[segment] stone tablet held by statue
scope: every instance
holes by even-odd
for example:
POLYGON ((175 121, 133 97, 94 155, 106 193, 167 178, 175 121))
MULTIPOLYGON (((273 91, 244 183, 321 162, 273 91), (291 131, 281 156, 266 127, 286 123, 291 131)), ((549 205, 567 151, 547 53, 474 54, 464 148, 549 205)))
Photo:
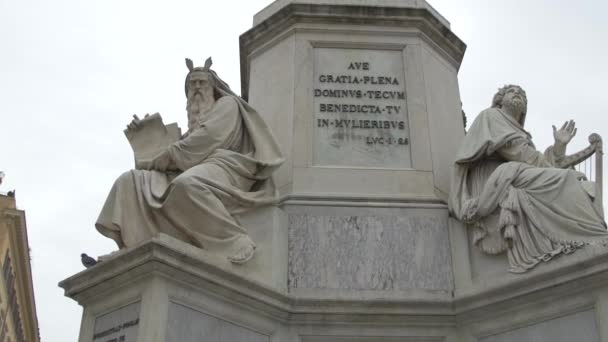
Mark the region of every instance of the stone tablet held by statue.
POLYGON ((138 128, 134 129, 125 128, 124 132, 133 150, 136 165, 141 162, 150 161, 169 147, 169 145, 179 140, 181 134, 176 122, 165 126, 159 113, 155 113, 144 118, 138 128))

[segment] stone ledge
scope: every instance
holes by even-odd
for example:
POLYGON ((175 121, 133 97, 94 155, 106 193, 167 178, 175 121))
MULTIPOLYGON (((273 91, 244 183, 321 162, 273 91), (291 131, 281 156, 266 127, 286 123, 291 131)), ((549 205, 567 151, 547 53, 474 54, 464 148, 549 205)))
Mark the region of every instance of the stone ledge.
POLYGON ((512 306, 513 302, 530 303, 534 301, 539 302, 545 301, 551 298, 559 298, 565 294, 579 293, 602 287, 608 286, 608 248, 600 245, 595 245, 578 251, 571 255, 561 256, 548 263, 539 265, 529 272, 522 274, 506 273, 499 277, 494 277, 486 281, 474 283, 471 287, 463 291, 457 291, 454 300, 455 313, 471 315, 478 310, 483 315, 487 314, 486 306, 505 307, 512 306))
POLYGON ((270 287, 251 278, 247 270, 190 245, 161 234, 160 236, 133 248, 122 251, 103 262, 66 279, 59 284, 65 291, 65 295, 74 299, 82 305, 97 298, 101 298, 114 290, 152 274, 164 277, 239 303, 254 307, 259 307, 276 317, 286 317, 292 314, 339 314, 364 313, 409 314, 420 313, 445 315, 451 294, 444 291, 426 291, 422 290, 402 291, 357 291, 345 292, 339 297, 331 297, 322 291, 316 296, 302 292, 291 294, 270 287))
MULTIPOLYGON (((533 305, 579 294, 608 285, 608 252, 597 250, 583 253, 577 258, 570 261, 565 258, 555 265, 542 265, 547 268, 510 282, 501 282, 484 287, 480 285, 474 286, 465 294, 455 296, 445 291, 431 291, 416 289, 402 291, 332 291, 298 290, 291 293, 275 289, 251 278, 246 271, 206 252, 165 235, 161 236, 131 249, 122 251, 106 261, 66 279, 59 284, 65 291, 65 295, 74 299, 82 305, 101 298, 123 287, 150 276, 163 278, 253 309, 266 316, 290 324, 322 322, 347 322, 353 324, 399 324, 454 325, 458 322, 472 322, 520 308, 524 305, 533 305)), ((593 304, 577 303, 585 307, 593 304)))
POLYGON ((256 14, 254 15, 253 22, 254 26, 264 21, 287 5, 295 3, 318 4, 326 4, 353 6, 387 7, 402 8, 423 8, 428 10, 440 21, 449 28, 450 26, 449 21, 438 12, 427 2, 423 0, 349 0, 334 0, 330 1, 326 0, 277 0, 267 6, 256 14))
POLYGON ((316 194, 298 193, 282 196, 279 200, 278 205, 282 207, 291 206, 318 206, 341 207, 357 207, 406 208, 422 208, 447 209, 447 204, 443 201, 434 197, 423 197, 419 196, 415 197, 391 196, 366 196, 363 194, 354 194, 350 196, 346 196, 342 194, 330 194, 322 195, 316 194))
POLYGON ((107 260, 68 278, 59 283, 60 287, 64 288, 66 296, 73 298, 79 303, 93 296, 97 296, 98 290, 90 292, 105 283, 111 283, 111 287, 118 287, 137 278, 152 272, 168 275, 178 275, 180 280, 203 281, 209 285, 214 284, 228 291, 234 291, 240 293, 249 293, 255 290, 255 297, 270 303, 282 303, 287 301, 285 295, 253 278, 248 269, 231 263, 225 259, 161 233, 158 237, 131 248, 120 251, 107 260), (120 278, 126 274, 130 276, 126 278, 120 278))

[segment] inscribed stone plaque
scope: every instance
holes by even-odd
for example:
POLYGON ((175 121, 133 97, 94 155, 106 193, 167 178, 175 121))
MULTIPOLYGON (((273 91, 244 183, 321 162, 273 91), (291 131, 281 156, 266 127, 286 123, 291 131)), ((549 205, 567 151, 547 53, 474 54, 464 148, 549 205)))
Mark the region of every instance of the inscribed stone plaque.
POLYGON ((522 341, 547 342, 569 342, 573 341, 600 342, 596 324, 596 318, 593 310, 589 310, 582 312, 569 315, 499 334, 479 339, 480 342, 499 342, 522 341))
POLYGON ((301 341, 304 342, 441 342, 445 341, 445 338, 440 336, 438 337, 432 336, 424 337, 420 336, 412 337, 407 337, 385 336, 387 337, 379 336, 368 337, 362 336, 301 336, 301 341))
POLYGON ((170 303, 166 341, 193 342, 205 341, 206 342, 226 342, 230 341, 247 342, 269 342, 269 337, 252 330, 237 325, 182 305, 174 303, 170 303))
POLYGON ((96 317, 94 331, 93 342, 135 342, 137 339, 139 320, 140 308, 140 303, 136 302, 98 317, 96 317))
POLYGON ((408 116, 406 104, 404 63, 402 51, 390 50, 328 48, 315 48, 313 92, 314 118, 313 123, 315 135, 313 153, 313 164, 321 166, 342 166, 392 168, 411 168, 408 116))
POLYGON ((312 208, 309 213, 289 213, 288 260, 288 288, 293 289, 338 289, 396 291, 411 289, 441 290, 448 291, 453 290, 450 249, 446 215, 431 216, 432 210, 386 210, 394 215, 366 215, 365 211, 358 215, 350 215, 345 212, 340 213, 334 206, 334 215, 312 208))

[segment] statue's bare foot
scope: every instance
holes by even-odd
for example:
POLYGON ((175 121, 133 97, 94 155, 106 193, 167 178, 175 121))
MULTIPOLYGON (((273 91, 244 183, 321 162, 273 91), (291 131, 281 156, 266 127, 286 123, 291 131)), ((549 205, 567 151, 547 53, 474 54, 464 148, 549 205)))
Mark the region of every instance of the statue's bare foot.
POLYGON ((233 263, 238 264, 243 264, 250 260, 253 257, 256 246, 255 245, 250 239, 245 245, 240 248, 234 255, 228 257, 228 260, 233 263))

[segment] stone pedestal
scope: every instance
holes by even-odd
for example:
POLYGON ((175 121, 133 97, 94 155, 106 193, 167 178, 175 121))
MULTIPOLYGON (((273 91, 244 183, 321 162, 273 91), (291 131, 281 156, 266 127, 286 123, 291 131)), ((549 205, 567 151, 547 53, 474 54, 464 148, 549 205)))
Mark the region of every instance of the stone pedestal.
POLYGON ((281 297, 280 290, 255 280, 257 272, 247 268, 233 265, 223 258, 219 258, 161 233, 159 237, 134 248, 122 251, 103 263, 63 281, 60 285, 65 288, 66 294, 79 302, 84 308, 79 341, 125 341, 129 342, 192 341, 268 341, 268 336, 276 333, 278 322, 271 320, 273 308, 281 297))
POLYGON ((134 248, 123 251, 107 261, 64 280, 61 284, 68 296, 79 302, 84 308, 79 342, 106 342, 111 341, 144 342, 252 341, 311 342, 357 341, 362 342, 431 341, 468 342, 539 341, 543 342, 608 341, 608 254, 603 250, 589 250, 561 259, 524 275, 507 275, 490 280, 476 280, 459 294, 440 291, 433 293, 412 289, 385 291, 358 290, 326 292, 290 293, 254 279, 249 270, 231 264, 165 235, 134 248))
POLYGON ((464 134, 457 74, 466 46, 450 31, 448 22, 423 1, 349 1, 276 1, 255 16, 253 28, 241 36, 242 93, 264 115, 282 146, 287 161, 274 177, 281 196, 280 207, 287 216, 288 256, 287 291, 293 295, 332 298, 346 295, 359 296, 361 291, 371 291, 380 296, 393 296, 402 291, 440 300, 454 291, 446 198, 449 187, 451 159, 464 134))
POLYGON ((283 147, 288 162, 278 171, 276 181, 286 204, 297 201, 329 202, 366 202, 387 207, 394 203, 442 203, 449 189, 449 180, 452 158, 464 134, 457 74, 465 49, 464 43, 450 31, 449 24, 424 1, 293 1, 276 1, 255 16, 253 28, 240 37, 242 93, 266 118, 283 147))
POLYGON ((457 74, 466 46, 450 30, 449 23, 422 0, 307 0, 277 0, 255 16, 253 28, 240 37, 243 96, 264 116, 283 147, 287 162, 277 172, 275 180, 281 195, 279 206, 251 212, 239 219, 259 247, 253 260, 241 267, 164 235, 120 254, 61 283, 67 295, 84 306, 80 342, 138 341, 143 342, 177 341, 394 342, 400 341, 492 342, 515 341, 563 342, 575 340, 608 342, 608 255, 605 247, 589 248, 554 260, 523 275, 508 274, 504 256, 494 258, 476 253, 463 226, 449 217, 446 204, 452 159, 464 134, 457 74))

